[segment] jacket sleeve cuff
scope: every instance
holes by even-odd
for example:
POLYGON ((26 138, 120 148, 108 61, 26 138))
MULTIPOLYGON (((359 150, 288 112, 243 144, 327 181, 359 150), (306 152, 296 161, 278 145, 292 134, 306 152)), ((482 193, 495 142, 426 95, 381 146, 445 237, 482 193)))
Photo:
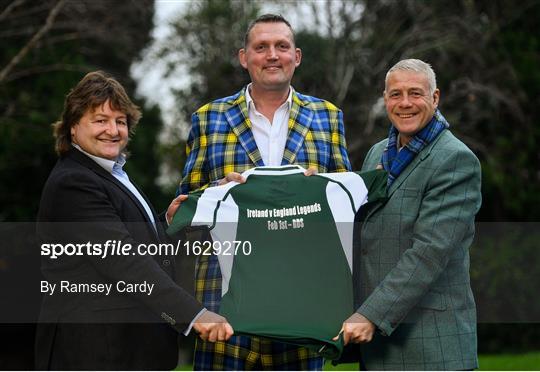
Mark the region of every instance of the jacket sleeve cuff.
POLYGON ((368 304, 364 303, 358 308, 356 312, 362 315, 372 322, 377 328, 383 336, 389 336, 394 331, 398 324, 392 324, 387 320, 375 309, 369 306, 368 304))
POLYGON ((186 330, 183 333, 184 336, 188 336, 194 324, 200 316, 208 310, 205 308, 203 308, 193 319, 186 330))

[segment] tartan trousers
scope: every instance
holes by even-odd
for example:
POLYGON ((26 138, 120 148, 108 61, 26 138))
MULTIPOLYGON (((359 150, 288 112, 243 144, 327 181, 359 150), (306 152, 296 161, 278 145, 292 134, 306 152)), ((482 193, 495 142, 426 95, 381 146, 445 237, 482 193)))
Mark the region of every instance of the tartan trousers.
MULTIPOLYGON (((207 342, 197 338, 195 347, 194 362, 194 370, 322 370, 323 364, 323 358, 303 347, 268 340, 263 338, 238 335, 234 335, 226 342, 207 342)), ((210 311, 218 312, 221 299, 221 273, 217 256, 199 256, 196 267, 195 293, 198 300, 210 311)))

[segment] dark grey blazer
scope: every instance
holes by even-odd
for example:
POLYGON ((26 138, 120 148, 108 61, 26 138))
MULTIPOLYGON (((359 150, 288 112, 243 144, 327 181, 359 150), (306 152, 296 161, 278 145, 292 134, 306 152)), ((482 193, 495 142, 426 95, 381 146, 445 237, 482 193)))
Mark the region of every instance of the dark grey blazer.
POLYGON ((176 331, 183 331, 202 308, 201 304, 175 283, 172 278, 174 264, 172 256, 139 255, 134 248, 140 243, 165 242, 167 238, 159 220, 152 208, 157 226, 157 234, 139 201, 125 186, 86 155, 73 148, 59 160, 44 187, 38 217, 37 231, 41 243, 103 243, 110 239, 132 244, 134 254, 110 256, 104 259, 97 256, 64 256, 54 259, 42 256, 42 270, 45 280, 58 284, 61 280, 76 283, 113 283, 113 289, 108 296, 103 293, 63 294, 45 295, 36 334, 36 369, 104 370, 118 370, 172 369, 176 367, 178 352, 176 331), (117 281, 154 284, 152 295, 145 293, 120 293, 114 289, 117 281))
MULTIPOLYGON (((367 369, 412 370, 463 370, 477 368, 476 310, 469 275, 469 250, 474 234, 474 220, 481 203, 481 174, 479 161, 473 153, 446 129, 429 145, 419 153, 389 189, 389 201, 368 213, 361 229, 361 241, 355 256, 357 278, 355 294, 357 311, 375 323, 379 330, 372 342, 361 346, 362 356, 367 369)), ((371 148, 361 170, 376 169, 388 140, 384 140, 371 148)))

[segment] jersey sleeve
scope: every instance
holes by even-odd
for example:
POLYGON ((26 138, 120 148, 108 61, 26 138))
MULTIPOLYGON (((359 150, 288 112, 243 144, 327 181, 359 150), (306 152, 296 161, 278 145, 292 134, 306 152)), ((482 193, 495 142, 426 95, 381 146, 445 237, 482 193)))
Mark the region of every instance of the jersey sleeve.
POLYGON ((363 180, 368 192, 367 197, 364 204, 369 204, 384 201, 387 197, 387 179, 388 175, 386 171, 381 169, 374 169, 376 170, 364 171, 356 172, 363 180))
POLYGON ((222 186, 206 188, 189 193, 186 201, 182 202, 167 231, 171 235, 177 233, 187 226, 211 226, 215 224, 216 210, 224 199, 231 188, 238 184, 235 182, 231 182, 222 186))
POLYGON ((364 204, 378 201, 386 197, 386 185, 387 173, 383 170, 371 170, 373 171, 355 172, 333 173, 319 174, 319 176, 329 179, 340 186, 348 193, 353 211, 357 212, 364 204))

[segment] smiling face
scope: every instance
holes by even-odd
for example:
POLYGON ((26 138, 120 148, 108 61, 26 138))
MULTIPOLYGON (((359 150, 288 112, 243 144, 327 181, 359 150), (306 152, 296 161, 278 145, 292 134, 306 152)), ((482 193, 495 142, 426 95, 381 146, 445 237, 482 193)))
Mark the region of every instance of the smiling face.
POLYGON ((301 58, 301 52, 299 48, 295 48, 292 32, 288 26, 282 22, 264 22, 256 24, 250 31, 247 46, 239 51, 239 60, 241 65, 249 72, 253 85, 253 89, 261 91, 279 91, 288 89, 296 67, 300 66, 301 58))
POLYGON ((431 95, 428 79, 424 74, 411 71, 397 70, 389 74, 384 95, 384 100, 388 117, 400 134, 400 141, 402 146, 408 143, 413 136, 427 125, 432 118, 438 105, 440 92, 437 88, 431 95))
POLYGON ((106 100, 103 104, 87 111, 76 124, 71 127, 71 131, 72 143, 79 145, 84 151, 95 156, 111 160, 115 160, 121 153, 127 145, 129 131, 126 114, 120 111, 117 111, 110 106, 110 101, 106 100))

